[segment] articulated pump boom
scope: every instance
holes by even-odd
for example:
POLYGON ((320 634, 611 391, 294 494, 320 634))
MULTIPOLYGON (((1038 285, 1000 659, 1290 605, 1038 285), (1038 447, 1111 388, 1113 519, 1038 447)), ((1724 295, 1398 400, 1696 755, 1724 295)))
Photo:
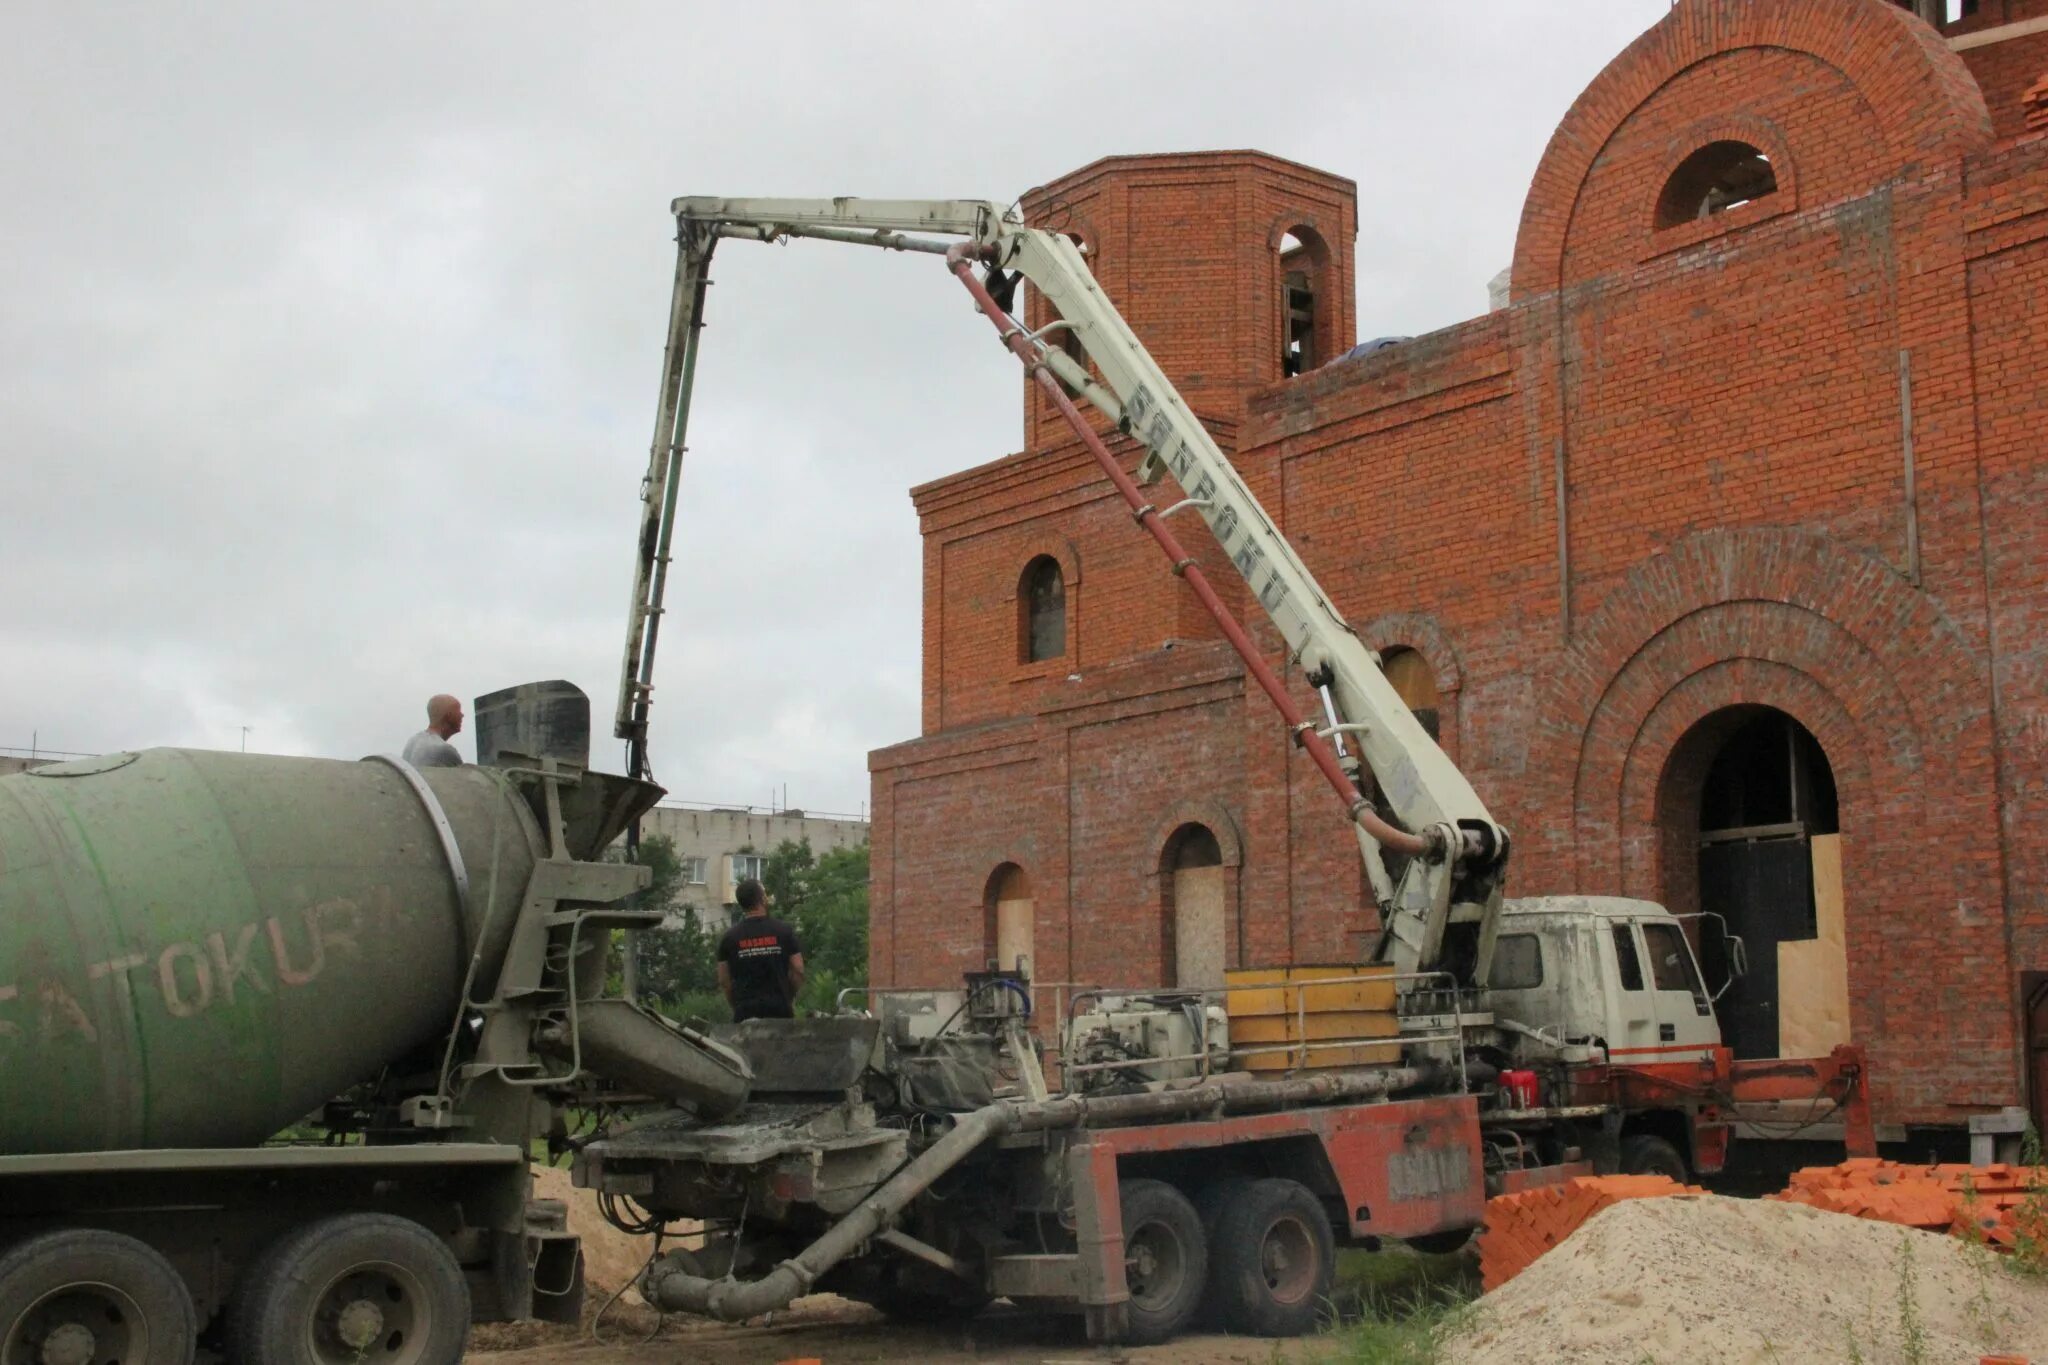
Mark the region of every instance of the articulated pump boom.
POLYGON ((1485 985, 1498 927, 1509 842, 1469 784, 1403 703, 1372 652, 1359 640, 1092 276, 1081 251, 1064 235, 1027 227, 1014 212, 982 201, 785 200, 689 197, 675 200, 679 254, 662 388, 643 496, 645 506, 616 723, 630 750, 629 775, 643 777, 654 660, 710 260, 721 237, 773 242, 798 236, 942 256, 1092 453, 1270 697, 1293 735, 1340 797, 1357 834, 1384 928, 1375 957, 1405 974, 1449 972, 1465 985, 1485 985), (1185 509, 1197 511, 1285 642, 1287 656, 1320 695, 1327 724, 1312 722, 1176 538, 1166 519, 1185 509), (1146 451, 1133 481, 1068 393, 1083 397, 1146 451), (1034 334, 1009 314, 1020 276, 1047 300, 1059 319, 1034 334), (1162 507, 1139 488, 1170 473, 1184 496, 1162 507), (1058 343, 1069 332, 1102 377, 1100 383, 1058 343))

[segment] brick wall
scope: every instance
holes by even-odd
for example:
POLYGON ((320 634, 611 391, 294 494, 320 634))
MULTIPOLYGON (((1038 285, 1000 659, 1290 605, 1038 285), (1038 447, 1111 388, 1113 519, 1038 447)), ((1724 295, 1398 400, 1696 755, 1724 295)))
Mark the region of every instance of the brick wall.
MULTIPOLYGON (((1058 204, 1099 241, 1107 289, 1209 420, 1260 498, 1369 645, 1418 649, 1437 680, 1444 745, 1518 839, 1513 894, 1601 890, 1693 905, 1699 770, 1729 706, 1769 704, 1802 721, 1826 750, 1840 792, 1854 1035, 1874 1051, 1881 1119, 1936 1124, 2020 1099, 2017 975, 2048 966, 2048 467, 2037 436, 2048 404, 2048 139, 2008 139, 1987 51, 2009 65, 2030 39, 1953 52, 1943 36, 1882 0, 1687 0, 1610 64, 1568 112, 1534 176, 1520 226, 1508 309, 1281 383, 1274 235, 1312 199, 1348 303, 1352 242, 1348 183, 1250 153, 1110 159, 1026 199, 1038 222, 1058 204), (1734 140, 1768 157, 1777 190, 1706 218, 1659 216, 1660 192, 1689 153, 1734 140)), ((875 754, 877 979, 932 984, 983 953, 986 879, 1006 859, 1028 869, 1036 892, 1040 977, 1148 985, 1168 967, 1158 869, 1171 830, 1193 818, 1228 837, 1231 962, 1356 960, 1376 922, 1342 814, 1082 454, 1027 408, 1028 452, 917 490, 926 543, 925 736, 875 754), (1035 552, 1071 562, 1070 657, 1037 675, 1015 662, 1016 576, 1035 552)))
POLYGON ((1998 137, 2011 137, 2024 133, 2024 116, 2019 99, 2028 87, 2048 72, 2048 31, 2025 32, 2030 21, 2048 20, 2048 0, 1980 0, 1975 13, 1943 28, 1960 53, 1983 92, 1998 137))

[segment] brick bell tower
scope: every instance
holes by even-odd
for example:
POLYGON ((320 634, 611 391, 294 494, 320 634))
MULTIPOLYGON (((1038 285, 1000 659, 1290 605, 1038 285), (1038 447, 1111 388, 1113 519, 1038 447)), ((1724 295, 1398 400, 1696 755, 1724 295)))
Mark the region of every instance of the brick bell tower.
MULTIPOLYGON (((1074 237, 1106 292, 1193 408, 1205 418, 1235 423, 1249 392, 1329 362, 1354 344, 1356 184, 1348 179, 1254 150, 1109 156, 1029 192, 1021 200, 1027 223, 1074 237)), ((1050 401, 1026 383, 1025 450, 1044 450, 1070 439, 1050 401)), ((1053 320, 1049 307, 1033 295, 1026 308, 1029 325, 1040 328, 1053 320)))

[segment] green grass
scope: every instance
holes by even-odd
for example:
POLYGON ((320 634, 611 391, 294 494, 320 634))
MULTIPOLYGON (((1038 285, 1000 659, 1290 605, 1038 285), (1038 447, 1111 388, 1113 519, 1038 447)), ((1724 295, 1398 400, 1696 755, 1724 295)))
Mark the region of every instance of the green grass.
POLYGON ((1332 1331, 1333 1358, 1354 1365, 1434 1365, 1445 1343, 1475 1312, 1472 1302, 1479 1292, 1476 1258, 1470 1251, 1432 1256, 1397 1247, 1375 1253, 1341 1252, 1333 1297, 1340 1322, 1332 1331))

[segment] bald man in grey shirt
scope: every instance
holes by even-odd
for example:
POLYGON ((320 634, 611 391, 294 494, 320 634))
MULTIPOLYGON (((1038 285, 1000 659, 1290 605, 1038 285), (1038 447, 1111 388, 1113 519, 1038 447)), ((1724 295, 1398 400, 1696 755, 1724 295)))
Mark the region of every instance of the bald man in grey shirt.
POLYGON ((428 727, 409 739, 401 753, 404 761, 416 768, 435 767, 458 767, 463 764, 459 753, 450 741, 463 728, 464 714, 460 701, 452 695, 438 694, 427 702, 428 727))

